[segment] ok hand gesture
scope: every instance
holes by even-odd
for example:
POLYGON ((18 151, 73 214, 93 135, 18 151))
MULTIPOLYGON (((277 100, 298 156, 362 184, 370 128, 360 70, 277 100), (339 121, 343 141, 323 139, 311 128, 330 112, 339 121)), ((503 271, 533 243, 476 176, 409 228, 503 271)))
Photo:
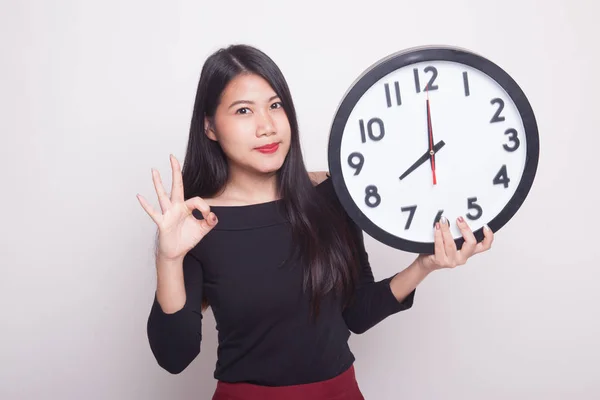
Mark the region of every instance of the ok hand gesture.
POLYGON ((208 204, 201 197, 193 197, 184 202, 184 192, 181 168, 176 158, 172 154, 170 158, 172 170, 172 185, 171 196, 169 197, 163 186, 159 172, 152 168, 152 176, 162 213, 155 210, 144 197, 138 194, 137 197, 142 207, 157 225, 159 233, 158 257, 169 260, 181 260, 189 250, 193 248, 218 222, 215 214, 211 212, 208 204), (192 209, 197 209, 203 214, 204 220, 198 220, 192 213, 192 209))

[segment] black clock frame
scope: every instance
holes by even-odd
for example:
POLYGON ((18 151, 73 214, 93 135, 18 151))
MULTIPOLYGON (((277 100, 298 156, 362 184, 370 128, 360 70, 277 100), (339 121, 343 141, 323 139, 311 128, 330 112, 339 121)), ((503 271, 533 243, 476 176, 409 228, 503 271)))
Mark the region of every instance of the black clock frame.
MULTIPOLYGON (((434 254, 434 243, 412 241, 395 236, 382 229, 370 220, 355 204, 344 181, 342 173, 341 143, 343 134, 348 118, 356 104, 367 90, 383 77, 397 69, 416 63, 430 61, 451 61, 464 64, 481 71, 496 81, 507 93, 515 104, 523 122, 527 144, 526 160, 522 178, 513 196, 497 216, 487 223, 493 232, 497 232, 514 216, 525 200, 531 189, 537 170, 539 155, 539 135, 536 119, 531 105, 523 91, 513 78, 500 67, 488 59, 471 51, 451 46, 427 46, 401 51, 390 55, 375 63, 359 76, 346 93, 335 114, 330 131, 328 150, 329 169, 333 185, 340 202, 348 214, 361 229, 380 242, 395 248, 413 253, 434 254)), ((473 232, 479 242, 484 236, 482 228, 473 232)), ((460 250, 465 240, 460 237, 454 240, 460 250)))

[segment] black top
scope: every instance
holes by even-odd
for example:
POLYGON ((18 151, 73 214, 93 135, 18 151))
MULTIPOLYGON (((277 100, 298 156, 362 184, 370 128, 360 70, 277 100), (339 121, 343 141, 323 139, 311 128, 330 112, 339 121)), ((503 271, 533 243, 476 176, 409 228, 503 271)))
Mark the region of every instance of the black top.
MULTIPOLYGON (((308 293, 303 293, 302 286, 303 271, 300 264, 289 261, 281 266, 292 245, 290 224, 280 211, 281 199, 270 202, 244 206, 214 206, 210 209, 217 215, 219 222, 203 240, 185 256, 183 264, 187 299, 184 308, 172 314, 164 313, 155 297, 149 316, 147 330, 150 345, 158 364, 171 373, 178 373, 185 369, 200 352, 202 319, 201 304, 203 294, 207 297, 214 314, 218 336, 218 356, 214 378, 226 382, 246 382, 269 386, 278 386, 316 382, 337 376, 352 365, 354 358, 347 341, 351 332, 363 333, 387 317, 412 306, 415 290, 401 302, 397 302, 388 283, 392 277, 375 282, 364 246, 362 231, 354 224, 359 234, 359 250, 362 268, 354 302, 342 311, 338 298, 326 297, 322 302, 316 323, 311 320, 308 293)), ((334 201, 340 207, 331 180, 327 179, 316 187, 326 201, 334 201)))

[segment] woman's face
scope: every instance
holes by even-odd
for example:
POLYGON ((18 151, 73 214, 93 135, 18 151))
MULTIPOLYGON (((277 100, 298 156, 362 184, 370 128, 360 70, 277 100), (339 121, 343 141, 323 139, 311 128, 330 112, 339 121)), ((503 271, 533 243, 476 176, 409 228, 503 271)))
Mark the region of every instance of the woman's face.
POLYGON ((291 128, 286 114, 282 106, 281 101, 267 81, 258 75, 250 74, 242 74, 233 79, 225 88, 215 113, 214 124, 214 131, 205 120, 206 133, 209 138, 218 142, 229 160, 230 168, 239 168, 265 174, 277 171, 282 165, 289 150, 291 138, 291 128), (276 145, 276 149, 258 149, 266 145, 276 145))

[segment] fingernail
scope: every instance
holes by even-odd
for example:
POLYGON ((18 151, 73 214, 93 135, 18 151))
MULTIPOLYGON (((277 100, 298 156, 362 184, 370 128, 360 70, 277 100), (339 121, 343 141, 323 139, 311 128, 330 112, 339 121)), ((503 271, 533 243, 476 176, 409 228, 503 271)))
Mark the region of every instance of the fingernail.
POLYGON ((461 216, 459 216, 458 219, 458 221, 462 223, 463 221, 464 223, 464 218, 461 216))
POLYGON ((440 223, 443 224, 448 224, 448 221, 446 217, 444 216, 443 215, 440 219, 440 223))
POLYGON ((436 222, 435 227, 436 230, 439 230, 440 228, 440 223, 438 222, 436 222))
POLYGON ((491 230, 487 224, 485 224, 484 227, 485 230, 490 231, 491 231, 491 230))
POLYGON ((215 214, 211 214, 211 220, 213 224, 216 224, 217 222, 217 218, 215 214))

